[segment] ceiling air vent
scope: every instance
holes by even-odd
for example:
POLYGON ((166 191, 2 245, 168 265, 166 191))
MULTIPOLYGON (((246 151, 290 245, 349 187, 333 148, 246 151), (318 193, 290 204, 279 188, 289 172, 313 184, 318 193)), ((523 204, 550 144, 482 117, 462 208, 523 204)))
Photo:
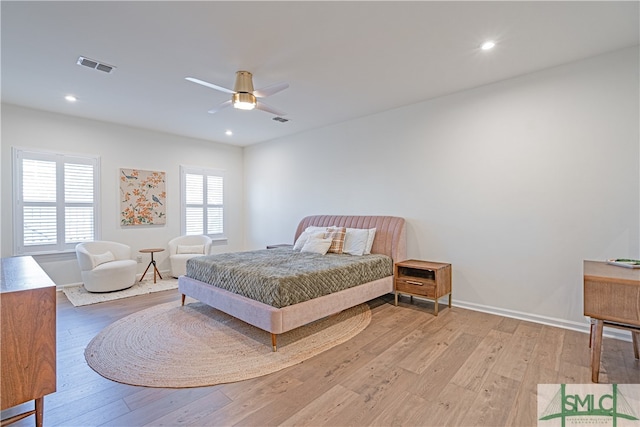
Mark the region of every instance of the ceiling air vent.
POLYGON ((279 122, 284 123, 290 120, 280 117, 273 117, 275 118, 271 119, 279 122))
POLYGON ((92 59, 80 56, 77 61, 77 64, 80 65, 101 71, 108 73, 110 73, 117 67, 106 64, 100 62, 92 59))

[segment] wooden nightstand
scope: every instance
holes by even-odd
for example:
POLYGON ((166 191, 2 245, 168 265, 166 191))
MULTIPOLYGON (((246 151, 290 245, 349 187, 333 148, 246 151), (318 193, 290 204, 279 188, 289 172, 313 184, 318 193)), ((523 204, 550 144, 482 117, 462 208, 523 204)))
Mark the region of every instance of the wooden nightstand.
POLYGON ((406 294, 434 300, 434 315, 438 316, 438 299, 448 294, 449 298, 448 305, 450 309, 451 305, 451 294, 452 290, 451 277, 451 264, 416 260, 406 260, 394 264, 394 279, 395 305, 398 306, 398 294, 406 294))

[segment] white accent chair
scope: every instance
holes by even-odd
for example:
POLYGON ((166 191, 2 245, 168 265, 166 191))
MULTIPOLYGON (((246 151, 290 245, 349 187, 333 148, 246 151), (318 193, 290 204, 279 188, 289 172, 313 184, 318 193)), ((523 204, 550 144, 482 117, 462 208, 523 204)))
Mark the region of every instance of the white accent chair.
POLYGON ((131 248, 127 245, 115 242, 105 241, 95 241, 91 242, 79 243, 76 247, 76 253, 81 272, 81 276, 86 290, 90 292, 108 292, 120 290, 128 288, 136 283, 137 262, 131 259, 131 248))
POLYGON ((182 275, 186 274, 186 266, 187 260, 194 257, 208 255, 212 244, 212 239, 205 235, 186 235, 177 237, 169 241, 168 245, 169 251, 169 256, 171 271, 171 275, 176 278, 182 275))

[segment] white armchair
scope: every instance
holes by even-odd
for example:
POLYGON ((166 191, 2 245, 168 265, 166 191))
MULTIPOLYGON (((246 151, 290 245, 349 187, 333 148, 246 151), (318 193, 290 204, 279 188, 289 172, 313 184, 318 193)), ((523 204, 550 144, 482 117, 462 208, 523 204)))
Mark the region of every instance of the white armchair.
POLYGON ((76 245, 76 253, 81 272, 81 276, 86 290, 90 292, 107 292, 125 289, 130 287, 135 284, 136 278, 137 265, 136 261, 131 259, 131 247, 120 243, 105 241, 84 242, 76 245))
POLYGON ((212 244, 212 239, 205 235, 188 235, 177 237, 168 242, 171 276, 176 277, 186 274, 186 264, 188 259, 198 256, 208 255, 212 244))

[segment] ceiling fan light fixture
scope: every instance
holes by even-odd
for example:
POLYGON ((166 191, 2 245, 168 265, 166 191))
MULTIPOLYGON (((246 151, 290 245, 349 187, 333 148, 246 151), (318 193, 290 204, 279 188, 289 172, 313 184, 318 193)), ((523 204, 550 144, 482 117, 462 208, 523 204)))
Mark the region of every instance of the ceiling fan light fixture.
POLYGON ((224 93, 231 94, 231 98, 207 112, 214 113, 222 109, 233 105, 234 109, 249 110, 258 109, 279 116, 287 114, 280 111, 261 102, 257 104, 257 98, 265 98, 288 88, 289 84, 285 82, 270 85, 256 91, 254 91, 251 72, 245 71, 237 71, 235 85, 233 90, 191 77, 184 78, 189 81, 224 93))
POLYGON ((236 93, 232 95, 232 101, 234 108, 245 110, 251 110, 255 108, 257 103, 256 98, 253 94, 249 93, 239 92, 241 93, 236 93))
POLYGON ((252 73, 247 71, 236 71, 236 78, 234 88, 234 92, 243 93, 241 92, 248 93, 253 93, 254 89, 252 79, 252 73))

